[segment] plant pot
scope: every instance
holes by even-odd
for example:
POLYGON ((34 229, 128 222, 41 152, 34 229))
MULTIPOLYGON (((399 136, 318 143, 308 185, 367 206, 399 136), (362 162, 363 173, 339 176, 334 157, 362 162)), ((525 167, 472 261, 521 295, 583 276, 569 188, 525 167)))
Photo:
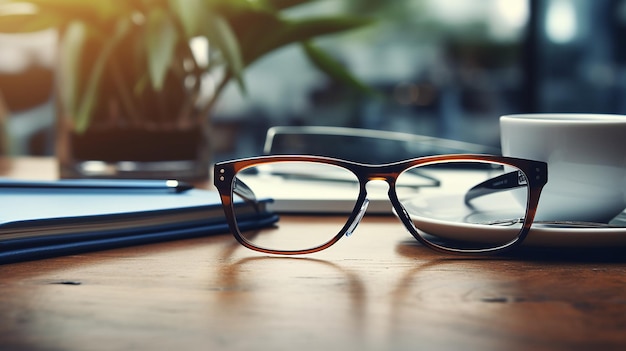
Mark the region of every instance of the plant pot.
MULTIPOLYGON (((95 80, 92 64, 97 58, 83 60, 72 70, 67 70, 68 62, 72 62, 72 56, 60 56, 58 69, 57 94, 57 143, 56 148, 61 178, 99 178, 172 179, 198 181, 208 180, 211 154, 209 108, 210 92, 205 85, 207 73, 194 64, 190 66, 182 62, 192 61, 188 46, 181 46, 182 54, 164 73, 162 85, 159 89, 153 87, 145 76, 144 57, 134 50, 140 27, 119 42, 101 66, 102 72, 95 80)), ((85 55, 100 52, 105 45, 99 37, 89 37, 84 45, 85 55)))
POLYGON ((103 128, 89 128, 80 134, 61 120, 58 127, 57 150, 61 178, 106 178, 151 179, 173 179, 195 181, 208 180, 211 157, 210 136, 208 123, 183 127, 111 126, 103 128))

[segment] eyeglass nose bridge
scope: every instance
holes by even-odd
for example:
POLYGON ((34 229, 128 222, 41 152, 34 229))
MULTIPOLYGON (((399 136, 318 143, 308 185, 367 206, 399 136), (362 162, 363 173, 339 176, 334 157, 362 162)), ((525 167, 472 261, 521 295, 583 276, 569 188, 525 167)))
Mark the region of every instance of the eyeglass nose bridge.
MULTIPOLYGON (((387 192, 388 198, 398 218, 408 230, 416 230, 415 226, 411 220, 409 214, 399 200, 395 189, 398 176, 398 173, 392 171, 390 172, 378 172, 370 174, 361 181, 364 183, 363 187, 366 194, 368 194, 367 188, 367 184, 373 181, 386 183, 388 187, 387 192)), ((361 218, 364 214, 359 213, 361 218)))
POLYGON ((353 232, 356 228, 362 219, 364 215, 369 204, 369 200, 366 198, 360 208, 358 213, 346 231, 344 235, 347 237, 351 236, 353 232))
POLYGON ((369 193, 367 189, 367 185, 372 181, 377 182, 382 182, 386 183, 389 190, 393 185, 395 180, 393 176, 390 176, 386 174, 370 174, 369 176, 363 177, 359 180, 362 196, 364 195, 363 200, 358 212, 354 218, 350 223, 344 234, 346 237, 350 237, 364 216, 369 205, 370 201, 367 197, 369 193))

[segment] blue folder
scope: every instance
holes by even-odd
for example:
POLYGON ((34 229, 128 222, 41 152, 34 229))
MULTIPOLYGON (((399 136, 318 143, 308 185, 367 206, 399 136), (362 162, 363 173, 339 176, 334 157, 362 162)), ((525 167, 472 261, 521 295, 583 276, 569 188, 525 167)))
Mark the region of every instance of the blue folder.
MULTIPOLYGON (((214 191, 193 189, 178 193, 159 191, 107 190, 63 189, 21 189, 1 188, 0 193, 0 264, 132 245, 226 233, 229 231, 218 193, 214 191)), ((256 212, 242 225, 250 228, 272 226, 278 219, 277 215, 265 209, 266 200, 260 202, 256 212)))

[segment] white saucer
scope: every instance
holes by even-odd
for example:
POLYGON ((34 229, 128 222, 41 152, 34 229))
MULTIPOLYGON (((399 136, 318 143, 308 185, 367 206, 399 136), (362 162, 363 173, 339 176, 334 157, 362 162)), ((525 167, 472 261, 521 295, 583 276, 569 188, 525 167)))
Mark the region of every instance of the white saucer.
MULTIPOLYGON (((452 201, 444 196, 421 196, 419 201, 409 202, 404 204, 417 228, 423 230, 429 234, 447 238, 458 238, 462 234, 464 239, 467 239, 468 232, 476 242, 492 242, 494 237, 498 237, 504 232, 512 228, 493 225, 481 225, 464 222, 464 218, 471 217, 472 210, 463 205, 461 201, 452 201)), ((607 247, 626 246, 626 211, 610 223, 620 227, 566 227, 544 226, 538 223, 534 224, 523 244, 524 246, 545 247, 607 247)))

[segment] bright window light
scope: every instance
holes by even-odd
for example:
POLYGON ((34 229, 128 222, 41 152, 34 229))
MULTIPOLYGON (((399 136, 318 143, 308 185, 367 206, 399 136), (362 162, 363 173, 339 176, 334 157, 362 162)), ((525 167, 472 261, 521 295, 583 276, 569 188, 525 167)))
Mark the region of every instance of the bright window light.
POLYGON ((529 5, 528 0, 492 0, 493 4, 490 6, 489 21, 489 26, 490 34, 494 39, 505 40, 517 40, 521 32, 527 24, 529 15, 529 5))
POLYGON ((546 34, 549 40, 558 44, 564 44, 573 41, 577 34, 578 27, 576 16, 576 12, 573 4, 571 0, 552 0, 547 10, 546 23, 546 34))

